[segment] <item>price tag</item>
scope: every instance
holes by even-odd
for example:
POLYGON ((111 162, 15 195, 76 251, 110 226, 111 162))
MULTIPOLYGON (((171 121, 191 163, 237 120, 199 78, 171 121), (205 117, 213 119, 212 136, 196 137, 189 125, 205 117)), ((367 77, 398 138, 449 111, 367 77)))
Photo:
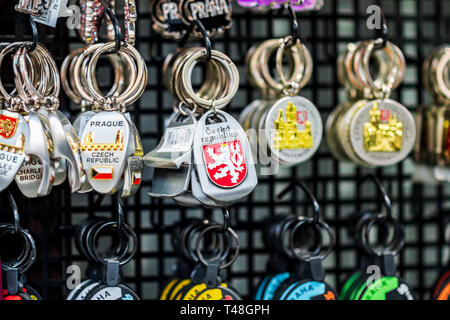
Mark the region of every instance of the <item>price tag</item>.
POLYGON ((47 9, 43 8, 40 15, 38 16, 32 16, 32 17, 36 23, 37 22, 52 27, 56 27, 57 20, 59 16, 60 9, 62 2, 66 2, 65 3, 64 7, 67 8, 67 0, 49 0, 50 4, 47 9))

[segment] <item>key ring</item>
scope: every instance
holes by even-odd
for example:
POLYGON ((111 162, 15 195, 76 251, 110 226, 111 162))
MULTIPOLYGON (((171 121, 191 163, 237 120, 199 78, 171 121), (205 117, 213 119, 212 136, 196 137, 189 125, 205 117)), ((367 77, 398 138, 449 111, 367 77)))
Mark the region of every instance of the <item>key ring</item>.
MULTIPOLYGON (((215 230, 223 230, 223 225, 217 225, 213 224, 204 228, 200 233, 197 239, 195 247, 195 251, 198 257, 200 262, 206 266, 210 263, 204 258, 200 248, 201 240, 207 232, 215 230)), ((224 269, 232 265, 238 257, 240 249, 240 243, 239 238, 236 233, 232 228, 228 228, 227 232, 232 236, 235 241, 236 245, 235 252, 234 254, 228 262, 219 265, 220 270, 224 269)))
MULTIPOLYGON (((135 77, 136 81, 130 81, 124 92, 115 98, 118 104, 125 105, 129 105, 136 101, 141 95, 147 84, 148 76, 147 68, 144 60, 137 50, 131 46, 122 46, 119 52, 127 54, 134 59, 134 65, 129 67, 132 72, 131 77, 135 77), (137 67, 137 71, 133 71, 133 67, 137 67)), ((94 51, 88 64, 87 75, 87 83, 88 89, 95 101, 101 104, 105 102, 106 98, 96 91, 94 86, 92 80, 97 62, 101 54, 107 52, 115 46, 115 42, 108 42, 99 47, 94 51)))
MULTIPOLYGON (((208 100, 200 97, 193 89, 191 79, 193 70, 197 63, 204 58, 206 54, 205 49, 202 49, 195 52, 187 58, 181 69, 181 82, 180 80, 181 89, 185 92, 187 97, 191 101, 184 101, 187 105, 196 104, 200 107, 207 109, 211 108, 212 104, 212 100, 208 100)), ((230 88, 226 92, 223 97, 216 99, 216 108, 221 109, 230 102, 238 90, 239 80, 239 76, 238 71, 234 63, 224 54, 213 49, 211 58, 222 65, 227 72, 227 76, 230 83, 230 88)))
POLYGON ((283 41, 280 41, 280 45, 277 49, 276 54, 276 71, 283 87, 282 92, 286 95, 295 95, 305 86, 312 76, 313 66, 312 58, 310 52, 305 45, 300 42, 295 40, 291 35, 283 39, 283 41), (299 69, 294 71, 290 79, 288 81, 286 78, 283 71, 283 56, 286 48, 289 48, 292 56, 298 55, 301 62, 299 69))
POLYGON ((298 217, 298 221, 291 230, 289 238, 289 247, 297 259, 307 262, 318 259, 323 261, 328 256, 335 245, 335 236, 334 232, 328 224, 321 220, 314 221, 314 218, 298 217), (329 244, 327 249, 320 253, 302 254, 302 251, 296 250, 295 243, 295 234, 302 226, 309 225, 315 225, 319 226, 319 229, 324 229, 328 235, 329 240, 329 244))

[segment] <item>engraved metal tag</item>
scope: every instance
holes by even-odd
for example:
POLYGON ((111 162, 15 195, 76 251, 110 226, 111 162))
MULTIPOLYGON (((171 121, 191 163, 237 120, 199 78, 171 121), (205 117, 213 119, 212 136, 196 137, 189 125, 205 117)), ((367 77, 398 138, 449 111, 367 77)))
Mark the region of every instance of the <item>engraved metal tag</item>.
POLYGON ((172 198, 178 196, 186 191, 189 187, 191 170, 191 166, 183 166, 178 169, 173 169, 155 168, 152 180, 152 191, 148 193, 150 196, 158 198, 172 198))
POLYGON ((191 173, 191 192, 193 197, 201 203, 203 207, 210 208, 223 208, 228 206, 232 204, 230 203, 220 203, 215 201, 207 196, 206 195, 203 191, 197 176, 196 169, 195 171, 194 167, 191 173))
POLYGON ((26 117, 28 122, 30 135, 29 142, 26 144, 25 149, 27 156, 32 156, 40 161, 39 163, 42 167, 41 180, 37 189, 36 194, 37 197, 45 196, 49 194, 53 185, 54 174, 53 176, 52 162, 50 156, 53 149, 53 142, 52 138, 47 130, 38 113, 34 112, 30 112, 26 117))
POLYGON ((0 110, 0 191, 4 190, 14 179, 26 156, 26 146, 28 143, 30 134, 28 125, 25 119, 20 114, 8 111, 9 110, 0 110))
POLYGON ((313 156, 319 147, 322 138, 323 130, 322 120, 319 112, 314 104, 309 99, 299 96, 281 98, 275 102, 267 113, 264 124, 265 140, 273 157, 286 165, 295 165, 304 162, 313 156))
POLYGON ((202 205, 202 203, 201 203, 194 197, 190 191, 186 191, 186 192, 178 196, 173 198, 173 199, 177 204, 182 206, 194 208, 203 206, 202 205))
POLYGON ((228 114, 217 109, 215 114, 211 109, 201 117, 198 123, 194 136, 194 142, 193 146, 194 156, 194 162, 199 180, 203 191, 206 195, 216 201, 229 202, 237 201, 247 196, 256 186, 258 181, 248 140, 245 132, 236 120, 228 114))
POLYGON ((142 180, 142 173, 144 165, 143 162, 143 149, 139 133, 135 125, 131 120, 128 113, 124 115, 129 121, 132 133, 132 137, 130 137, 129 152, 127 156, 127 162, 124 169, 123 178, 123 183, 121 195, 122 198, 127 198, 136 194, 137 190, 138 190, 142 180))
POLYGON ((15 179, 17 185, 22 194, 29 198, 34 198, 38 196, 38 189, 41 183, 42 179, 42 174, 43 168, 41 160, 35 156, 31 155, 29 161, 24 161, 21 167, 17 173, 15 179))
POLYGON ((92 116, 93 117, 96 113, 93 111, 85 111, 83 112, 78 114, 75 118, 73 122, 73 127, 78 137, 81 137, 86 124, 92 116))
POLYGON ((188 112, 186 116, 185 116, 180 113, 174 113, 169 119, 168 125, 160 142, 156 148, 144 156, 145 165, 157 168, 170 168, 174 169, 178 168, 183 164, 190 162, 194 130, 197 122, 192 113, 188 112))
POLYGON ((49 126, 53 140, 53 158, 60 159, 65 159, 67 162, 69 183, 71 187, 71 191, 74 192, 80 189, 81 185, 81 177, 83 173, 79 148, 79 139, 75 132, 75 131, 67 117, 59 110, 50 111, 42 110, 40 112, 49 120, 49 126))
POLYGON ((381 166, 387 166, 395 164, 405 159, 412 150, 414 146, 416 135, 415 121, 411 114, 406 107, 395 101, 390 99, 374 100, 367 103, 354 114, 349 130, 351 144, 356 154, 364 161, 372 165, 381 166))
MULTIPOLYGON (((78 114, 73 122, 73 127, 78 137, 81 137, 84 131, 86 124, 89 120, 91 118, 97 113, 93 111, 88 110, 78 114)), ((90 185, 89 180, 85 171, 83 167, 83 174, 81 177, 81 186, 79 190, 76 192, 81 193, 87 193, 93 190, 92 186, 90 185)), ((81 157, 81 152, 80 154, 80 159, 81 157)))
POLYGON ((125 165, 131 130, 129 123, 125 116, 121 113, 116 111, 104 111, 98 113, 89 119, 83 132, 80 146, 82 163, 90 184, 94 190, 102 194, 109 194, 115 192, 118 183, 122 176, 125 165))
POLYGON ((195 28, 191 29, 191 23, 194 19, 198 19, 202 23, 210 38, 216 34, 222 33, 231 26, 231 17, 232 7, 229 0, 155 0, 153 3, 152 13, 153 29, 164 37, 179 40, 183 38, 190 31, 189 39, 201 39, 201 32, 195 28))
POLYGON ((164 37, 173 39, 178 40, 182 39, 185 35, 187 31, 188 27, 181 19, 179 11, 179 0, 154 0, 152 6, 151 14, 153 25, 153 29, 164 37))

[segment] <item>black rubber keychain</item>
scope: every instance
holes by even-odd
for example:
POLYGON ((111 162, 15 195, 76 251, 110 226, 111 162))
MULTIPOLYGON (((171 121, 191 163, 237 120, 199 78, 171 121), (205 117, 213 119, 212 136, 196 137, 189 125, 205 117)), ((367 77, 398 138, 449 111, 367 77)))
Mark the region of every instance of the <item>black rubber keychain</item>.
POLYGON ((391 201, 383 186, 376 176, 368 173, 363 179, 359 187, 367 180, 371 180, 376 186, 382 199, 383 209, 379 211, 366 210, 361 212, 359 219, 354 230, 354 239, 360 251, 360 265, 361 269, 350 276, 343 286, 343 290, 340 295, 341 299, 354 300, 413 300, 414 297, 410 288, 402 279, 397 276, 397 271, 395 259, 403 247, 405 239, 404 229, 401 223, 392 216, 392 208, 391 201), (382 240, 375 244, 371 244, 371 236, 376 228, 378 231, 378 236, 382 240))
POLYGON ((9 191, 5 191, 12 211, 14 220, 12 224, 4 222, 0 223, 0 237, 2 262, 1 266, 3 273, 2 284, 6 285, 2 290, 3 300, 42 300, 40 294, 33 288, 26 284, 26 278, 24 274, 32 265, 36 258, 37 253, 34 239, 28 230, 20 227, 20 221, 18 209, 15 199, 9 191), (17 253, 17 244, 21 244, 21 249, 17 253))

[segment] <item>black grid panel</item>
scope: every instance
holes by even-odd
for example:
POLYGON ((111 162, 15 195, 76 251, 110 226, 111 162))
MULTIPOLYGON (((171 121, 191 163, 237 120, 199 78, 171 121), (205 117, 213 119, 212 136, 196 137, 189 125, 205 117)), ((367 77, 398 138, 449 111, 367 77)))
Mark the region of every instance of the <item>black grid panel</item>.
MULTIPOLYGON (((309 184, 322 205, 324 219, 336 230, 337 245, 325 262, 328 281, 339 288, 344 277, 356 269, 356 251, 347 234, 348 216, 360 208, 380 207, 375 189, 369 184, 362 189, 356 187, 366 173, 373 172, 382 179, 393 201, 395 215, 404 223, 406 231, 406 245, 397 262, 402 276, 411 284, 418 298, 428 298, 434 281, 449 256, 444 243, 443 213, 450 195, 449 185, 433 186, 414 183, 411 179, 414 168, 411 158, 396 166, 373 170, 364 169, 334 161, 324 141, 313 160, 293 168, 283 169, 275 176, 260 178, 258 187, 248 200, 232 207, 232 225, 238 232, 242 245, 242 253, 230 271, 230 279, 244 297, 253 297, 256 284, 265 273, 265 266, 268 256, 262 242, 262 219, 277 213, 305 213, 306 205, 302 194, 298 190, 283 202, 275 202, 276 193, 291 181, 301 179, 309 184)), ((404 51, 407 63, 407 77, 393 96, 413 111, 419 104, 431 102, 422 85, 421 63, 431 49, 449 41, 450 0, 392 0, 388 1, 326 0, 324 8, 318 12, 298 14, 302 38, 313 54, 315 66, 312 79, 302 93, 319 107, 324 120, 332 109, 347 98, 338 83, 335 65, 337 55, 348 42, 371 38, 375 34, 366 28, 366 10, 369 5, 376 4, 381 6, 388 21, 390 39, 404 51)), ((86 262, 73 245, 74 226, 87 217, 112 215, 111 199, 107 198, 99 208, 94 207, 96 195, 71 195, 66 185, 55 188, 49 197, 31 200, 21 197, 14 186, 10 187, 19 201, 23 225, 31 229, 37 240, 39 257, 28 274, 29 282, 39 290, 45 298, 62 299, 66 293, 66 267, 74 263, 85 269, 86 262)), ((135 229, 140 241, 137 254, 134 260, 124 267, 125 281, 133 287, 141 297, 148 299, 156 298, 176 259, 170 244, 170 236, 173 224, 191 217, 201 217, 212 213, 220 222, 220 213, 179 207, 169 200, 151 200, 147 194, 151 185, 151 173, 148 168, 144 175, 144 182, 139 194, 126 201, 127 222, 135 229)), ((162 60, 179 45, 161 38, 151 30, 150 0, 138 1, 137 48, 145 58, 149 71, 149 81, 145 92, 139 102, 130 107, 147 152, 156 145, 162 133, 165 119, 170 115, 173 100, 162 82, 162 60)), ((227 110, 236 116, 249 103, 258 97, 258 92, 250 86, 244 72, 245 54, 251 46, 266 39, 290 34, 287 15, 239 9, 233 2, 233 26, 224 35, 213 39, 213 48, 228 53, 241 71, 240 90, 227 110)), ((60 20, 56 29, 39 26, 40 41, 51 51, 59 65, 68 52, 82 46, 75 33, 66 29, 65 20, 60 20)), ((30 38, 25 21, 3 7, 0 16, 0 42, 9 42, 30 38)), ((74 115, 79 111, 62 95, 62 108, 74 115)), ((8 82, 8 67, 5 63, 2 73, 3 82, 8 82)), ((111 77, 106 76, 100 84, 107 87, 111 77)))

